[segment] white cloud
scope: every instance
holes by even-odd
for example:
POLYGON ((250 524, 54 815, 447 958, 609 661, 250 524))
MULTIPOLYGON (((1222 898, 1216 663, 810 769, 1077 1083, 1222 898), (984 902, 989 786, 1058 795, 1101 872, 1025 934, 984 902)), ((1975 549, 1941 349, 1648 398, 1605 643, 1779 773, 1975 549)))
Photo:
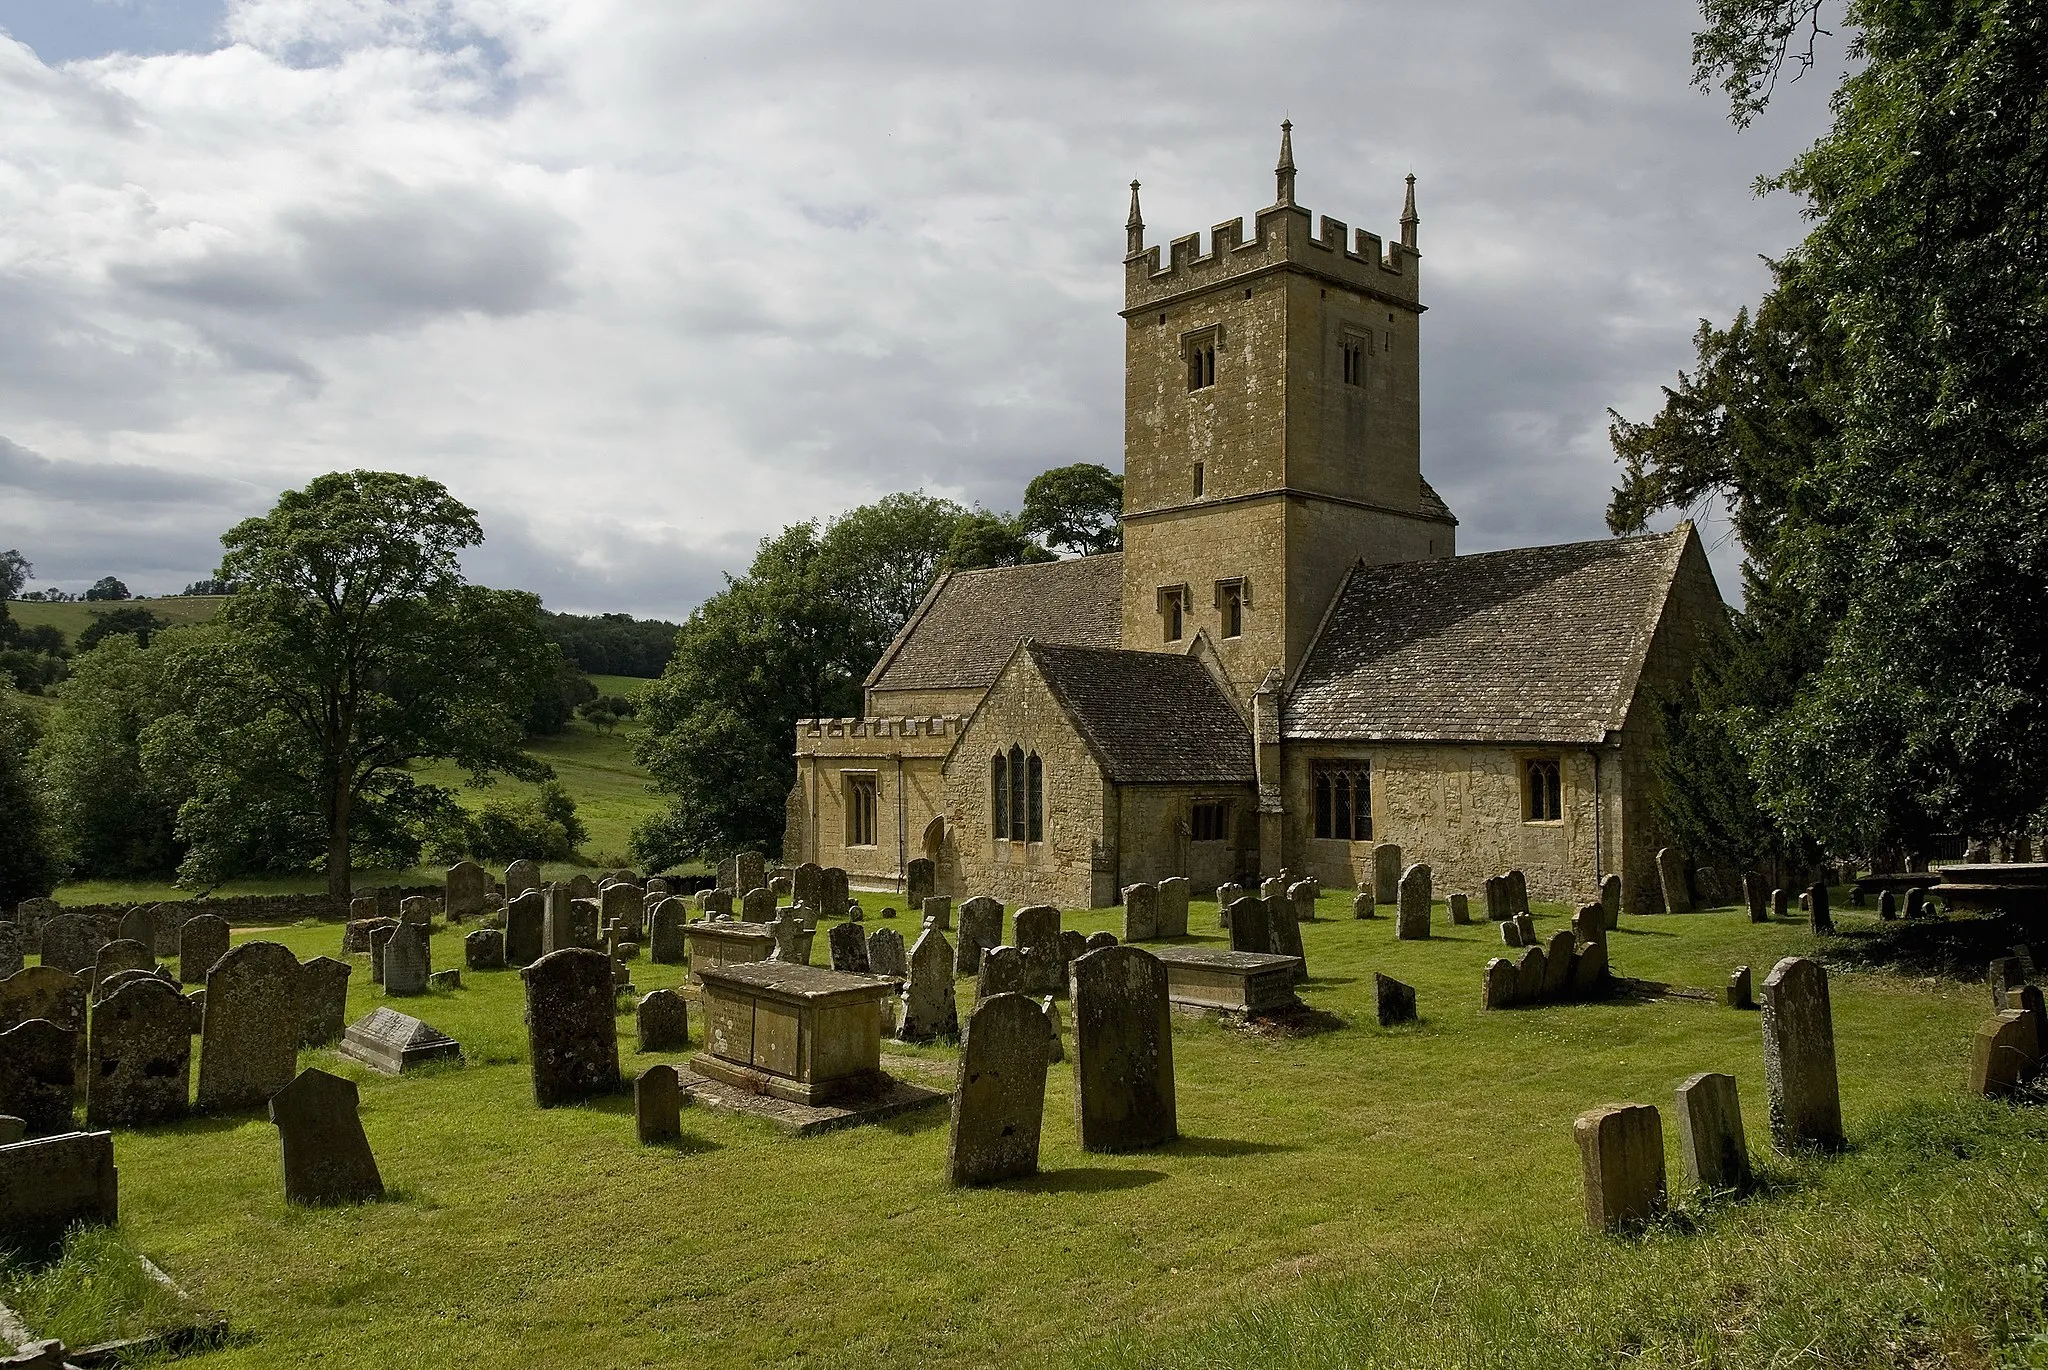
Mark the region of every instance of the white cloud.
POLYGON ((1155 242, 1252 210, 1269 199, 1277 117, 1293 115, 1304 204, 1391 236, 1405 170, 1422 178, 1426 470, 1461 515, 1466 549, 1597 535, 1609 481, 1604 408, 1642 414, 1687 355, 1696 317, 1724 317, 1763 286, 1756 253, 1781 251, 1799 232, 1791 204, 1753 201, 1746 187, 1819 127, 1816 82, 1741 138, 1688 79, 1685 8, 1493 2, 1450 7, 1054 3, 1014 10, 912 4, 672 6, 613 0, 234 0, 215 50, 47 63, 0 37, 0 435, 62 467, 148 470, 202 481, 210 502, 179 507, 192 565, 129 565, 121 531, 159 517, 125 496, 94 515, 103 543, 85 547, 49 500, 6 497, 0 541, 31 553, 42 581, 124 574, 166 589, 211 569, 210 537, 281 489, 328 469, 373 465, 432 474, 480 509, 497 538, 476 569, 571 606, 681 615, 774 528, 914 485, 1005 508, 1046 464, 1118 458, 1121 439, 1120 265, 1125 182, 1139 176, 1155 242))

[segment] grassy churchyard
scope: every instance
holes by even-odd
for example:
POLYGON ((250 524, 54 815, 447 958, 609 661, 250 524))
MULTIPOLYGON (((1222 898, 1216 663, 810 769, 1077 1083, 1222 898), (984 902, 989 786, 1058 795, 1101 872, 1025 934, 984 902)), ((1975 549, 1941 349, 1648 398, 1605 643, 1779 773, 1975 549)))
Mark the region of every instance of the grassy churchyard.
MULTIPOLYGON (((1833 1009, 1849 1152, 1833 1159, 1770 1160, 1758 1014, 1725 1008, 1718 989, 1738 962, 1762 978, 1779 957, 1814 950, 1803 924, 1752 925, 1739 909, 1629 920, 1610 938, 1616 973, 1693 992, 1483 1014, 1480 969, 1501 947, 1494 926, 1449 927, 1440 904, 1431 941, 1396 942, 1391 917, 1359 922, 1333 891, 1303 933, 1311 975, 1301 994, 1331 1029, 1302 1037, 1260 1035, 1177 1013, 1173 1033, 1181 1142, 1150 1153, 1090 1156, 1074 1144, 1071 1064, 1050 1069, 1039 1176, 981 1191, 946 1187, 946 1110, 804 1139, 703 1107, 685 1108, 682 1146, 637 1146, 630 1095, 542 1112, 532 1104, 518 971, 464 973, 464 989, 392 1002, 460 1040, 468 1063, 390 1080, 319 1049, 300 1060, 360 1082, 363 1122, 391 1195, 364 1207, 305 1210, 285 1205, 276 1130, 255 1113, 118 1133, 123 1238, 231 1319, 231 1342, 195 1361, 215 1365, 1208 1365, 1814 1365, 2027 1363, 2048 1283, 2044 1124, 2033 1111, 1963 1098, 1969 1036, 1990 1009, 1984 986, 1834 970, 1833 1009), (1639 1239, 1584 1234, 1573 1116, 1619 1100, 1660 1104, 1674 1184, 1681 1178, 1672 1089, 1704 1069, 1735 1074, 1763 1189, 1742 1202, 1676 1195, 1672 1214, 1639 1239), (1417 986, 1421 1022, 1385 1031, 1373 1020, 1375 970, 1417 986)), ((887 1048, 885 1067, 950 1086, 954 1049, 887 1048)), ((235 932, 284 942, 302 958, 338 952, 339 924, 235 932)), ((384 1001, 358 956, 347 1008, 351 1022, 384 1001)), ((630 1012, 618 1018, 625 1075, 684 1056, 635 1054, 630 1012)), ((680 985, 683 967, 631 964, 639 991, 680 985)), ((1195 904, 1196 941, 1219 942, 1215 904, 1195 904)), ((435 936, 436 965, 461 964, 460 930, 435 936)), ((1067 927, 1116 929, 1117 912, 1068 914, 1067 927)), ((1843 907, 1837 923, 1851 937, 1875 916, 1843 907)), ((1542 934, 1566 925, 1564 908, 1537 906, 1542 934)))

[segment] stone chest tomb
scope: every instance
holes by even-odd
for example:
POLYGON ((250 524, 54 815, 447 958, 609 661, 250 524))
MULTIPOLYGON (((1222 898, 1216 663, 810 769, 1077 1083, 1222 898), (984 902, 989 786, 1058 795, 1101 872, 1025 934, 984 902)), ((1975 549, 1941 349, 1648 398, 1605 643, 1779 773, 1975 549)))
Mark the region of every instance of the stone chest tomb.
POLYGON ((880 1045, 884 1002, 895 994, 899 984, 889 977, 854 974, 801 964, 762 961, 701 967, 706 1049, 691 1060, 692 1071, 709 1078, 800 1104, 823 1104, 863 1094, 881 1086, 880 1045))
POLYGON ((1260 1013, 1292 1009, 1300 1004, 1293 989, 1302 963, 1299 957, 1194 946, 1166 947, 1154 949, 1154 955, 1166 968, 1168 1000, 1175 1005, 1197 1009, 1244 1013, 1260 1013))
POLYGON ((765 961, 774 952, 776 944, 773 931, 767 924, 738 921, 703 921, 684 925, 683 931, 693 982, 701 984, 703 970, 720 966, 765 961))

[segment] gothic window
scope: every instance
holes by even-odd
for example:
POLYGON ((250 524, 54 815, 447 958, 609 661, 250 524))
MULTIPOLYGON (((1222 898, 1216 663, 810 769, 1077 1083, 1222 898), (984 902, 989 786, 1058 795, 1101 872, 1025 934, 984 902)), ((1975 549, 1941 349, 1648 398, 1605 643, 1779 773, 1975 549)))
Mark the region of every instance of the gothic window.
POLYGON ((1529 759, 1525 764, 1526 820, 1532 822, 1558 821, 1562 819, 1560 762, 1554 757, 1529 759))
POLYGON ((1013 841, 1025 841, 1028 837, 1028 820, 1027 797, 1028 785, 1026 759, 1020 747, 1013 745, 1008 754, 1008 765, 1010 789, 1009 809, 1010 819, 1008 837, 1013 841))
POLYGON ((1315 837, 1342 840, 1365 840, 1371 838, 1369 763, 1330 763, 1312 762, 1315 837))
POLYGON ((1220 328, 1210 327, 1183 336, 1182 345, 1187 371, 1187 388, 1191 392, 1211 387, 1216 384, 1216 358, 1220 340, 1220 328))
POLYGON ((1230 808, 1229 800, 1198 800, 1193 803, 1191 813, 1191 840, 1195 842, 1218 842, 1226 840, 1230 808))
POLYGON ((1366 361, 1366 340, 1360 336, 1347 334, 1341 341, 1343 383, 1348 386, 1358 387, 1365 385, 1366 361))
POLYGON ((1216 582, 1216 606, 1219 612, 1222 637, 1233 638, 1242 636, 1244 610, 1247 599, 1245 583, 1242 579, 1231 579, 1216 582))
POLYGON ((1161 587, 1159 591, 1159 609, 1162 619, 1164 640, 1168 642, 1182 641, 1184 634, 1184 615, 1187 597, 1185 587, 1161 587))
POLYGON ((872 846, 877 844, 877 777, 874 773, 849 773, 843 773, 844 793, 845 841, 847 846, 872 846))
POLYGON ((992 758, 991 779, 991 819, 993 836, 997 839, 1007 839, 1009 835, 1009 790, 1007 758, 999 752, 992 758))
POLYGON ((1043 769, 1040 757, 1034 752, 1028 757, 1027 764, 1026 814, 1027 842, 1039 842, 1043 841, 1043 816, 1044 808, 1043 785, 1043 769))

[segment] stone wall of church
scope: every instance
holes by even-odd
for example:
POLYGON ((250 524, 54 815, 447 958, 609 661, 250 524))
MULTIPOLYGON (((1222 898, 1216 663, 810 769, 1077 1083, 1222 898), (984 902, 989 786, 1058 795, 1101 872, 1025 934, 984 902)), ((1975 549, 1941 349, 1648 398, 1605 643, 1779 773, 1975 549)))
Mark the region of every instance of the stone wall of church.
POLYGON ((888 718, 800 720, 796 732, 797 781, 788 799, 782 857, 791 864, 806 860, 843 868, 856 888, 901 890, 906 863, 925 854, 925 833, 942 808, 944 784, 942 761, 960 732, 961 718, 888 718), (858 844, 850 840, 848 800, 851 778, 872 778, 876 793, 874 842, 858 844))
MULTIPOLYGON (((1254 809, 1257 797, 1253 786, 1231 787, 1146 784, 1117 786, 1119 868, 1115 882, 1121 887, 1184 875, 1195 892, 1212 892, 1218 884, 1239 878, 1244 872, 1242 853, 1246 845, 1246 825, 1239 820, 1254 809), (1203 800, 1224 800, 1233 806, 1226 841, 1192 841, 1192 806, 1203 800)), ((1255 828, 1249 846, 1256 848, 1255 828)))

